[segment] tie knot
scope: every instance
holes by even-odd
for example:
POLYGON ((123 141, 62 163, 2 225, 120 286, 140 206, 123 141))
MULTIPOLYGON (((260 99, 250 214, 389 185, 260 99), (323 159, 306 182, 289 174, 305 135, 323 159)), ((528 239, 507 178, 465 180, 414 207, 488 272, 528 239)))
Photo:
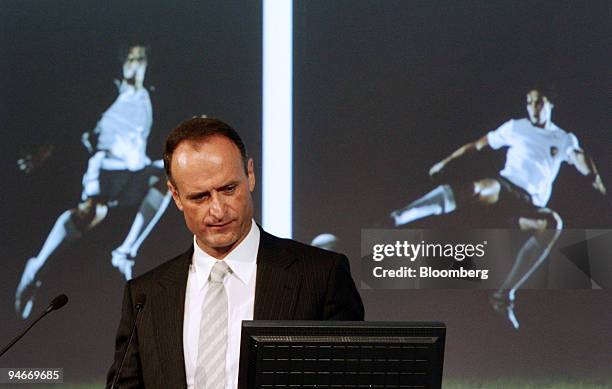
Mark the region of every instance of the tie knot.
POLYGON ((231 272, 230 268, 229 267, 225 261, 221 260, 223 261, 216 261, 211 270, 210 277, 210 281, 214 283, 222 283, 225 276, 231 272))

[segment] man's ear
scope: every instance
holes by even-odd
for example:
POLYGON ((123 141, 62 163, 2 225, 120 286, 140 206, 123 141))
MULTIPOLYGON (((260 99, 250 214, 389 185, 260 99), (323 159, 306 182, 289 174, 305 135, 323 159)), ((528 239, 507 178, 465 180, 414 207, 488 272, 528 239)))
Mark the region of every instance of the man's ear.
POLYGON ((183 211, 183 207, 178 191, 175 186, 174 186, 170 180, 167 180, 167 185, 168 189, 171 193, 174 201, 177 207, 180 211, 183 211))
POLYGON ((256 181, 255 176, 253 164, 253 159, 251 158, 250 157, 247 163, 247 170, 249 187, 249 191, 252 192, 254 191, 256 181))

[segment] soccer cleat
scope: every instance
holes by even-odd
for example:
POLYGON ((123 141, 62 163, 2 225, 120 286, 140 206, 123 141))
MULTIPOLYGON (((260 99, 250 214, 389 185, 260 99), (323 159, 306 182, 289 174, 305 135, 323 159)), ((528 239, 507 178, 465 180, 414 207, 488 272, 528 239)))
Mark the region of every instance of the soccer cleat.
POLYGON ((505 317, 510 323, 515 330, 519 330, 519 322, 515 314, 514 309, 514 301, 507 295, 503 295, 499 292, 495 292, 489 299, 490 302, 495 312, 505 317))
POLYGON ((37 270, 35 262, 38 258, 34 257, 27 261, 21 278, 16 290, 15 297, 15 309, 17 313, 24 320, 28 318, 32 310, 37 292, 42 284, 40 280, 36 279, 36 274, 37 270))
POLYGON ((132 278, 132 272, 135 262, 129 253, 126 253, 116 249, 112 251, 112 257, 111 262, 113 266, 119 270, 124 276, 127 282, 132 278))

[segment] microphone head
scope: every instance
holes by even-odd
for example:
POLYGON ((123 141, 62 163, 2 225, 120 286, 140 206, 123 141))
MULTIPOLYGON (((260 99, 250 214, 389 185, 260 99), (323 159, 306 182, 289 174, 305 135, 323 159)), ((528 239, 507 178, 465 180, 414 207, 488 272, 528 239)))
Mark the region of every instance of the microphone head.
POLYGON ((142 294, 138 294, 136 298, 135 308, 138 310, 142 309, 144 306, 146 302, 146 295, 142 294))
POLYGON ((65 294, 61 294, 53 299, 49 305, 48 309, 51 310, 57 310, 61 308, 68 302, 68 298, 65 294))

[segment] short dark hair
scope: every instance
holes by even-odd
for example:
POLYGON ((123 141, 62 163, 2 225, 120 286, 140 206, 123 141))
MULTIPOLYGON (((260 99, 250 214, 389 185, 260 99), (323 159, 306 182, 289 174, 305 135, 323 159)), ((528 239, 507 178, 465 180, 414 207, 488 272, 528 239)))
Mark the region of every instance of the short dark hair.
POLYGON ((134 47, 141 47, 144 49, 145 57, 148 60, 150 53, 150 47, 147 45, 137 42, 132 43, 134 44, 124 45, 120 46, 118 54, 118 59, 121 64, 124 64, 128 57, 131 51, 134 47))
POLYGON ((526 88, 527 92, 528 93, 532 91, 538 91, 542 97, 546 97, 548 101, 552 103, 556 103, 559 98, 559 93, 556 85, 548 83, 534 83, 528 88, 526 88))
POLYGON ((239 134, 231 126, 220 120, 215 118, 201 117, 195 117, 181 123, 171 131, 166 140, 163 154, 164 168, 168 178, 172 183, 171 167, 172 157, 175 150, 182 141, 202 141, 210 138, 214 136, 221 136, 227 138, 237 147, 240 152, 245 172, 248 176, 248 156, 246 147, 239 134))

